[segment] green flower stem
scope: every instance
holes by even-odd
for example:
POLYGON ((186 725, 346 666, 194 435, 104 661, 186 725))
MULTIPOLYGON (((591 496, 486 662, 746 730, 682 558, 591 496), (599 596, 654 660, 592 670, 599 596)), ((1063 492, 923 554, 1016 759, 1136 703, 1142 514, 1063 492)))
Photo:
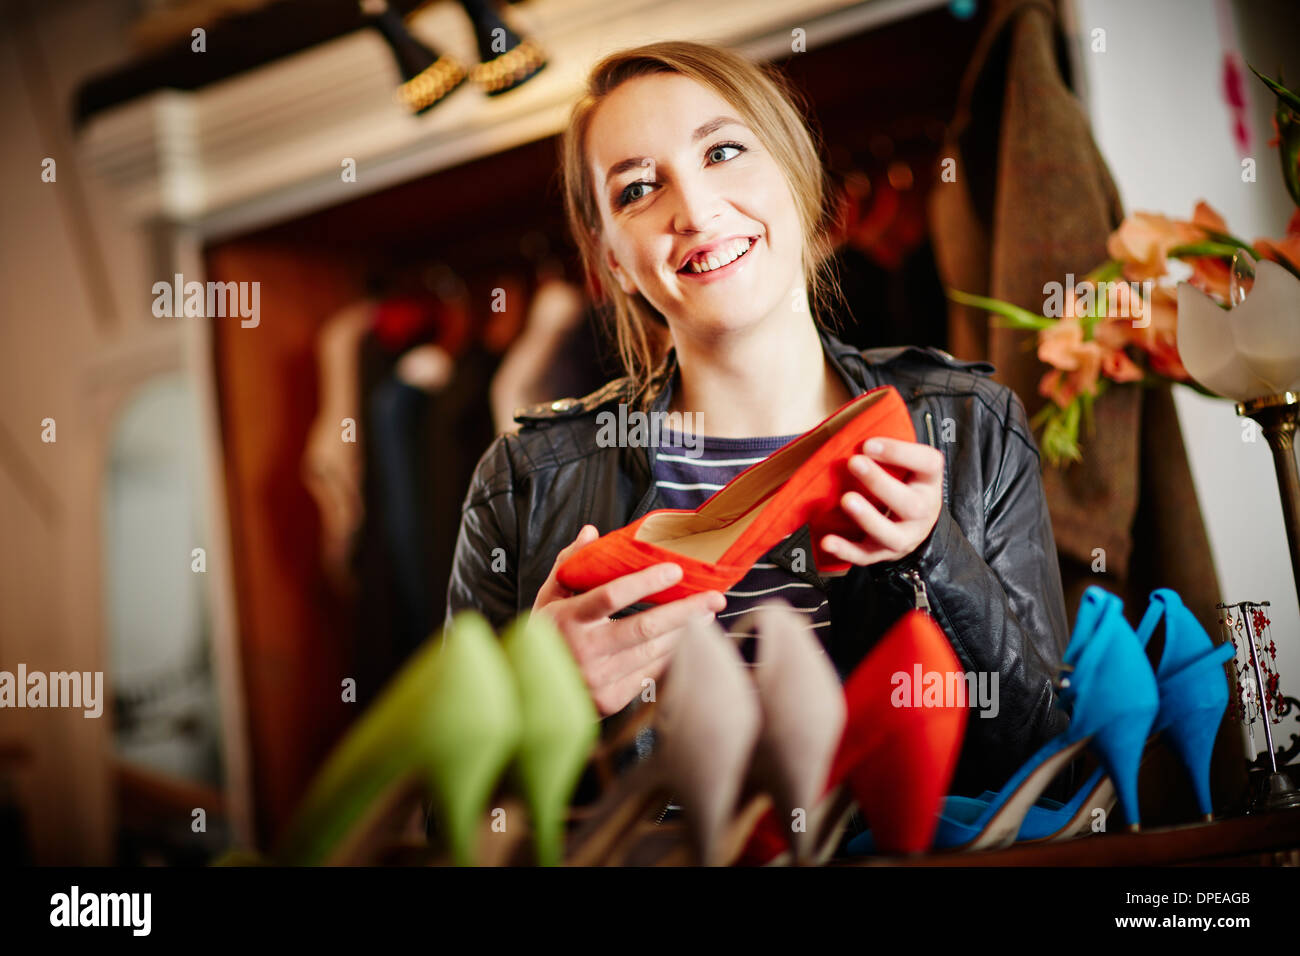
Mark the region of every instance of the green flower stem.
POLYGON ((1171 257, 1181 259, 1207 257, 1218 257, 1230 260, 1236 253, 1238 248, 1244 248, 1257 259, 1261 256, 1252 246, 1243 243, 1239 246, 1234 242, 1204 241, 1177 246, 1170 249, 1169 253, 1171 257))
POLYGON ((1003 325, 1016 328, 1038 330, 1050 328, 1055 325, 1057 320, 1036 315, 1023 308, 996 299, 970 294, 948 288, 946 291, 949 298, 961 304, 991 312, 1003 319, 1003 325))
POLYGON ((1083 280, 1095 283, 1114 280, 1122 275, 1123 264, 1120 260, 1108 259, 1085 276, 1083 280))
POLYGON ((1252 256, 1258 259, 1260 255, 1253 245, 1229 233, 1219 231, 1210 229, 1204 229, 1208 237, 1213 241, 1230 245, 1235 249, 1240 248, 1250 252, 1252 256))

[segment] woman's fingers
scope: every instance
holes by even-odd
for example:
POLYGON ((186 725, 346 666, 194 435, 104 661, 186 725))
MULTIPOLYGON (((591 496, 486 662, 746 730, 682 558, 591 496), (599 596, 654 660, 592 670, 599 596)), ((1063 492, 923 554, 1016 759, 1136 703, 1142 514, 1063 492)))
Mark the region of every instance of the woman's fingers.
MULTIPOLYGON (((925 502, 918 491, 892 475, 883 467, 865 456, 851 457, 849 464, 850 471, 893 515, 903 520, 913 520, 925 516, 925 502)), ((844 497, 845 504, 852 499, 860 499, 864 496, 849 491, 844 497)))
POLYGON ((535 598, 534 611, 554 601, 570 597, 573 593, 561 585, 558 580, 558 568, 580 549, 599 537, 599 532, 594 526, 587 524, 582 527, 574 540, 559 552, 547 577, 535 598))
POLYGON ((575 602, 575 612, 582 620, 595 621, 610 617, 616 612, 639 602, 644 598, 667 588, 679 581, 683 574, 682 568, 675 563, 667 562, 650 566, 639 571, 617 577, 582 594, 575 602))
POLYGON ((896 551, 903 549, 907 542, 909 535, 908 529, 901 524, 887 517, 868 500, 863 496, 855 492, 848 492, 841 498, 841 503, 846 512, 853 518, 867 535, 886 549, 896 551))
POLYGON ((610 631, 612 637, 611 651, 616 654, 634 649, 639 653, 657 656, 659 646, 654 643, 655 639, 667 633, 682 628, 694 615, 716 613, 726 606, 726 598, 717 591, 708 591, 691 595, 614 621, 610 631))
POLYGON ((603 717, 619 712, 635 697, 643 693, 647 686, 647 681, 658 682, 669 664, 676 647, 675 643, 673 648, 663 655, 637 668, 608 685, 592 692, 593 698, 603 717))
POLYGON ((881 437, 868 439, 864 444, 863 450, 866 455, 879 462, 896 466, 913 472, 927 480, 941 476, 944 462, 944 454, 937 449, 925 444, 881 437))
POLYGON ((600 537, 598 530, 592 524, 584 524, 573 541, 558 553, 552 568, 551 574, 555 575, 559 567, 583 547, 600 537))
POLYGON ((836 535, 828 535, 822 538, 822 548, 831 554, 856 565, 863 566, 882 560, 887 560, 892 553, 886 549, 876 548, 867 548, 836 535))
POLYGON ((660 664, 671 658, 686 632, 685 627, 678 627, 615 653, 601 663, 600 667, 605 684, 619 686, 632 679, 639 686, 640 680, 645 677, 657 678, 662 669, 660 664))

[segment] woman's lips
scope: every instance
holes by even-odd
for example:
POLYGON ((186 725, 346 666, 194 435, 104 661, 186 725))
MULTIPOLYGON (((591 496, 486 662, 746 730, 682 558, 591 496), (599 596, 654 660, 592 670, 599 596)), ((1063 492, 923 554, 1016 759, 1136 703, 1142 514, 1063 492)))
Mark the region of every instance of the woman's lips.
POLYGON ((756 250, 760 237, 750 237, 750 247, 746 252, 726 265, 706 272, 694 272, 688 263, 684 270, 679 270, 678 274, 687 279, 697 282, 712 282, 727 278, 739 271, 751 257, 756 250))

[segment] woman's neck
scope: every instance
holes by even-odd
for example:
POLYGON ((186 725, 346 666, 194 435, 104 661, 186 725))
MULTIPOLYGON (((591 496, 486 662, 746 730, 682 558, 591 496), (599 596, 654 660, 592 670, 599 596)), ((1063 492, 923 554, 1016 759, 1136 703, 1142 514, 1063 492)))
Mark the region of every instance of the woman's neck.
POLYGON ((827 360, 815 325, 809 317, 783 316, 755 327, 704 342, 683 335, 674 338, 680 377, 669 410, 696 413, 699 433, 714 437, 754 437, 797 434, 807 431, 850 399, 851 393, 827 360))

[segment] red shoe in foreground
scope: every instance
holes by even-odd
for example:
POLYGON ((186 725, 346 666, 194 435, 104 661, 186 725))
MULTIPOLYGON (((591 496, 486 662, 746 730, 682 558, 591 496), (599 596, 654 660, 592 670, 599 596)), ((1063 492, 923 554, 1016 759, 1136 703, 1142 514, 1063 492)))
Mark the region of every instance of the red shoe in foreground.
MULTIPOLYGON (((665 561, 679 564, 684 572, 680 582, 643 600, 650 603, 664 603, 702 591, 730 589, 772 547, 805 524, 811 525, 813 560, 820 574, 834 574, 848 570, 851 565, 820 550, 820 539, 830 533, 852 540, 861 538, 861 529, 844 513, 839 501, 846 491, 863 489, 846 465, 870 437, 886 437, 915 442, 916 433, 904 401, 893 386, 882 386, 857 396, 805 434, 740 473, 696 509, 657 509, 584 547, 558 568, 558 581, 571 591, 585 591, 619 577, 665 561)), ((910 473, 885 465, 892 475, 906 481, 910 473)))
MULTIPOLYGON (((829 773, 821 803, 808 817, 808 832, 818 846, 817 861, 822 862, 835 850, 843 820, 855 801, 869 821, 880 854, 899 855, 925 852, 931 846, 943 801, 956 767, 968 716, 964 674, 945 634, 928 614, 911 610, 892 627, 843 684, 848 714, 843 736, 829 773)), ((786 822, 769 813, 758 823, 739 862, 743 865, 766 865, 787 852, 786 822)))

